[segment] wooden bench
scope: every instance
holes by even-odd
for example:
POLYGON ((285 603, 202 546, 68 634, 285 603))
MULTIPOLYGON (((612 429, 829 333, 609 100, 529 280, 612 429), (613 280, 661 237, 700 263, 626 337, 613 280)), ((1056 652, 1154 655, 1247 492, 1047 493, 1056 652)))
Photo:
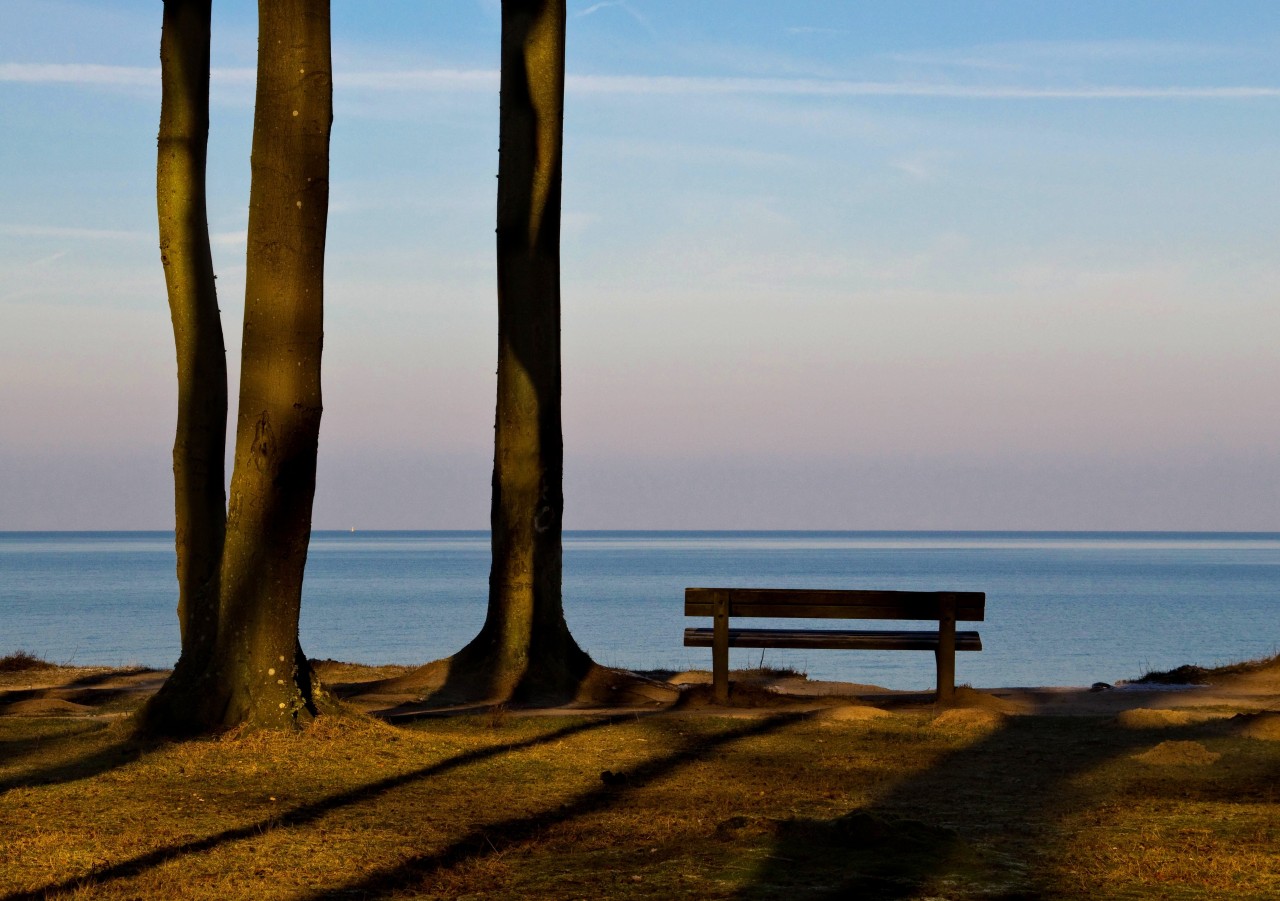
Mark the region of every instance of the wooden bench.
POLYGON ((714 696, 720 702, 728 700, 728 651, 729 647, 871 650, 933 650, 937 665, 937 699, 942 703, 954 697, 955 651, 981 651, 981 641, 978 631, 956 631, 956 621, 972 622, 984 620, 985 593, 852 590, 807 590, 724 588, 686 588, 685 616, 713 617, 713 628, 686 628, 684 635, 685 647, 712 647, 714 696), (841 619, 930 620, 938 622, 937 631, 782 629, 755 629, 730 627, 730 619, 747 617, 841 619))

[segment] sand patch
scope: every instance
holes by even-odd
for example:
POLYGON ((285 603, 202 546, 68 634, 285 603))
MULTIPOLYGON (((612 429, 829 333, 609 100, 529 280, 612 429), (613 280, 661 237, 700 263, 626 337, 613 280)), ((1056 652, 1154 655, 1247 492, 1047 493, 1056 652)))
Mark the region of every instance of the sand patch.
POLYGON ((1013 714, 1025 712, 1029 709, 1029 705, 1018 701, 999 697, 991 693, 977 690, 966 686, 956 687, 953 704, 956 708, 979 709, 993 711, 998 713, 1013 714))
POLYGON ((1151 765, 1164 766, 1209 766, 1221 757, 1221 753, 1209 751, 1201 742, 1191 741, 1165 741, 1141 754, 1134 755, 1132 759, 1151 765))
POLYGON ((1246 737, 1258 740, 1273 741, 1280 741, 1280 714, 1270 712, 1255 714, 1242 714, 1233 719, 1242 723, 1237 734, 1246 737))
POLYGON ((0 710, 0 715, 13 716, 82 716, 95 712, 91 707, 60 699, 52 698, 32 698, 13 703, 0 710))
POLYGON ((885 718, 894 716, 891 712, 876 707, 861 705, 846 705, 827 709, 819 715, 822 720, 837 722, 862 722, 885 718))
POLYGON ((1203 721, 1206 717, 1193 711, 1169 709, 1137 708, 1120 712, 1116 718, 1116 723, 1125 728, 1141 729, 1180 726, 1203 721))
POLYGON ((930 725, 935 728, 962 731, 993 731, 1002 727, 1007 717, 999 711, 985 708, 954 708, 945 711, 931 721, 930 725))
POLYGON ((674 674, 667 679, 668 682, 678 685, 691 684, 711 684, 712 680, 712 674, 707 671, 698 671, 686 671, 674 674))

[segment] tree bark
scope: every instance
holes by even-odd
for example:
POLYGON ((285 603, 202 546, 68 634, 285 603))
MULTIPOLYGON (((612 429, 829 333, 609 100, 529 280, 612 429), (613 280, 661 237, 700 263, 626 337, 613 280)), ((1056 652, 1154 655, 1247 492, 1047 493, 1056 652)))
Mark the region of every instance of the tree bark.
POLYGON ((309 543, 321 410, 320 368, 323 336, 323 273, 329 186, 329 141, 332 119, 329 0, 272 0, 259 3, 259 55, 253 142, 242 363, 233 475, 221 574, 222 602, 218 644, 222 726, 282 727, 299 725, 315 714, 310 672, 297 640, 303 576, 309 543))
POLYGON ((160 248, 175 340, 178 386, 178 414, 173 453, 175 501, 175 543, 179 591, 178 610, 182 651, 174 672, 143 713, 149 718, 171 719, 186 702, 183 697, 195 689, 211 661, 217 635, 219 600, 219 575, 225 531, 224 463, 227 407, 227 379, 225 354, 207 224, 205 175, 207 157, 211 0, 165 0, 161 36, 162 97, 157 160, 157 204, 160 248))
POLYGON ((477 693, 491 697, 521 699, 571 695, 592 664, 569 633, 562 610, 562 518, 563 514, 560 341, 560 216, 565 39, 565 0, 502 0, 500 141, 497 208, 498 364, 491 516, 492 562, 487 619, 477 637, 455 657, 452 670, 478 682, 477 693))

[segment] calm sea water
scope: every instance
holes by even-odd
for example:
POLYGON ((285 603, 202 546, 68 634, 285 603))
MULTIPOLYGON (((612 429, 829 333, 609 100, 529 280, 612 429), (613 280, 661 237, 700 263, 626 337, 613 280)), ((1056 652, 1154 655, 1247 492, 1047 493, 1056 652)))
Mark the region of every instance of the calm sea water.
MULTIPOLYGON (((569 532, 564 541, 565 607, 569 625, 581 644, 601 663, 631 668, 710 668, 710 650, 682 648, 683 609, 685 586, 985 590, 988 620, 978 625, 986 650, 957 656, 958 680, 980 686, 1076 685, 1138 677, 1146 668, 1166 669, 1185 663, 1216 664, 1275 653, 1280 640, 1280 533, 569 532)), ((171 666, 178 653, 172 533, 0 533, 0 655, 21 648, 55 661, 82 664, 171 666)), ((489 560, 487 532, 318 532, 313 537, 304 590, 301 637, 308 655, 374 663, 417 663, 447 655, 471 639, 484 618, 489 560)), ((766 651, 765 665, 791 665, 818 678, 874 683, 896 688, 929 688, 935 671, 929 652, 766 651)), ((760 651, 734 651, 732 666, 758 665, 760 651)))

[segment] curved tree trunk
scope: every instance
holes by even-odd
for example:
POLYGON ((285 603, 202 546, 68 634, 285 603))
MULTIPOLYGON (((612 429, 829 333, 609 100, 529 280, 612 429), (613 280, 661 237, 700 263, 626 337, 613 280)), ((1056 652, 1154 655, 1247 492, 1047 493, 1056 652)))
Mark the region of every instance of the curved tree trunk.
POLYGON ((161 235, 179 359, 180 411, 175 456, 182 654, 174 673, 138 718, 139 731, 169 735, 200 734, 237 726, 294 728, 317 712, 310 668, 297 640, 302 583, 309 541, 321 410, 320 367, 322 344, 323 272, 328 200, 328 152, 332 113, 329 0, 265 0, 259 3, 259 55, 253 143, 244 330, 235 458, 229 507, 226 511, 222 485, 226 416, 226 374, 204 212, 204 167, 208 125, 209 0, 166 0, 162 53, 164 86, 158 184, 161 235))
POLYGON ((310 535, 321 408, 320 368, 323 334, 323 273, 329 186, 329 140, 332 118, 329 0, 274 0, 259 3, 259 56, 253 142, 242 363, 233 475, 221 576, 222 599, 218 646, 221 719, 223 726, 277 727, 301 724, 314 714, 310 670, 297 642, 303 576, 310 535))
POLYGON ((157 160, 157 203, 160 247, 175 340, 178 383, 178 416, 173 452, 175 523, 181 653, 173 674, 143 712, 145 719, 167 721, 180 717, 210 664, 218 631, 219 577, 225 529, 224 463, 227 407, 227 379, 225 354, 207 226, 205 176, 207 154, 211 0, 165 0, 161 40, 162 97, 157 160))
POLYGON ((565 0, 502 0, 500 145, 497 214, 498 326, 499 338, 495 440, 491 517, 492 562, 487 620, 476 638, 453 659, 450 680, 469 679, 480 696, 523 699, 572 695, 592 663, 571 637, 563 616, 561 589, 561 536, 563 515, 560 344, 560 220, 565 31, 565 0))

